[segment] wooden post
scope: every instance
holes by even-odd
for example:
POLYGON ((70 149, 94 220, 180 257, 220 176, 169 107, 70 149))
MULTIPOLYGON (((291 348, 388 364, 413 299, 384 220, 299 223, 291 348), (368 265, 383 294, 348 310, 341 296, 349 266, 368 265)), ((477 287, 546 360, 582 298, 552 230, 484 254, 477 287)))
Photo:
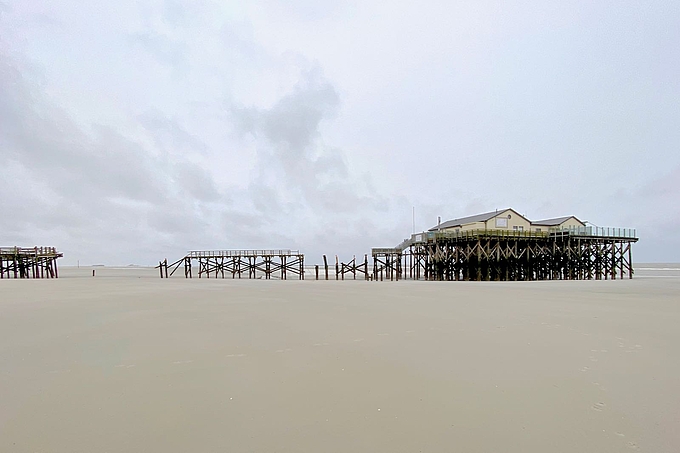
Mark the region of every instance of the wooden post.
POLYGON ((397 253, 396 260, 395 265, 396 263, 396 281, 399 281, 401 277, 401 273, 402 269, 401 267, 402 255, 399 253, 397 253))
POLYGON ((633 277, 634 270, 633 267, 632 255, 630 243, 628 243, 628 252, 629 272, 629 279, 632 279, 633 277))
POLYGON ((327 280, 329 279, 329 275, 327 259, 326 255, 323 255, 324 266, 325 272, 325 280, 327 280))
POLYGON ((319 266, 317 265, 315 265, 315 270, 316 280, 320 279, 319 278, 319 266))
POLYGON ((534 272, 532 258, 532 250, 530 246, 530 244, 526 243, 525 248, 526 246, 527 256, 527 272, 528 280, 534 280, 534 272))
POLYGON ((339 278, 339 268, 338 257, 336 254, 335 258, 335 262, 336 278, 336 282, 339 278))

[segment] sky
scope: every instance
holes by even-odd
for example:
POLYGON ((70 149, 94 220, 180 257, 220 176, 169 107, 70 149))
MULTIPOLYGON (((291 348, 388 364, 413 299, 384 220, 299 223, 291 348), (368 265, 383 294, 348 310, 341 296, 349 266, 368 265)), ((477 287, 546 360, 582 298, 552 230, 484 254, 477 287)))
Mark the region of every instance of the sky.
POLYGON ((680 262, 680 2, 674 1, 370 1, 214 1, 154 0, 148 1, 0 0, 0 246, 54 245, 64 253, 63 264, 153 264, 162 259, 177 260, 189 250, 270 248, 301 250, 309 264, 322 262, 322 253, 346 261, 369 252, 371 247, 394 247, 414 231, 423 231, 444 220, 511 207, 533 220, 573 214, 596 225, 635 228, 641 240, 633 247, 635 262, 680 262))

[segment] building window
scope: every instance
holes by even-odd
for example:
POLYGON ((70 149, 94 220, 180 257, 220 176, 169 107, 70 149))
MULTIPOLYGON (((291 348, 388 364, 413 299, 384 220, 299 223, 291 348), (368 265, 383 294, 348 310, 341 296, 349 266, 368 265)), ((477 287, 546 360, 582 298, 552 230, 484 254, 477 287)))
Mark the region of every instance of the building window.
POLYGON ((519 232, 523 231, 523 226, 519 226, 515 225, 514 227, 513 225, 513 230, 516 231, 521 231, 519 232))
POLYGON ((508 219, 504 218, 496 218, 495 221, 496 228, 507 228, 508 224, 508 219))
POLYGON ((536 228, 536 232, 541 232, 541 228, 536 228))

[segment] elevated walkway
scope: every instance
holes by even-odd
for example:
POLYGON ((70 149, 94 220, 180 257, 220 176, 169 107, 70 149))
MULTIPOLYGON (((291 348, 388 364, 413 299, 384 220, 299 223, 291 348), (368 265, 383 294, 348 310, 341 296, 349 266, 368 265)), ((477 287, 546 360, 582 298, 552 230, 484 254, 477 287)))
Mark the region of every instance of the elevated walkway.
POLYGON ((230 274, 232 278, 260 278, 269 279, 273 278, 287 279, 289 274, 297 275, 300 280, 304 279, 304 255, 297 250, 285 249, 250 249, 248 250, 224 250, 190 251, 183 257, 172 263, 168 264, 167 260, 160 261, 158 267, 161 278, 170 278, 183 265, 185 278, 193 278, 194 264, 198 265, 197 278, 224 278, 230 274))

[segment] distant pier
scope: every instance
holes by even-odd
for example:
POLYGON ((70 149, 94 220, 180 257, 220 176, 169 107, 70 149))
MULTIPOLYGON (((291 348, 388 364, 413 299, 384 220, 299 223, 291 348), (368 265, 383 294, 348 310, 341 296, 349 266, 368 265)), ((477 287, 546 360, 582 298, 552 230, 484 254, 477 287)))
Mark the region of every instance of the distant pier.
POLYGON ((35 247, 31 248, 17 247, 0 247, 0 278, 58 278, 57 259, 63 257, 63 254, 58 252, 55 247, 35 247))
POLYGON ((167 260, 161 261, 157 267, 159 269, 161 278, 170 278, 178 269, 183 268, 185 278, 193 278, 194 274, 200 278, 258 278, 271 279, 272 277, 287 280, 289 275, 297 276, 300 280, 304 280, 304 255, 296 250, 280 249, 282 250, 227 250, 205 251, 191 251, 184 257, 172 263, 168 264, 167 260), (198 271, 194 273, 194 263, 195 263, 198 271))

